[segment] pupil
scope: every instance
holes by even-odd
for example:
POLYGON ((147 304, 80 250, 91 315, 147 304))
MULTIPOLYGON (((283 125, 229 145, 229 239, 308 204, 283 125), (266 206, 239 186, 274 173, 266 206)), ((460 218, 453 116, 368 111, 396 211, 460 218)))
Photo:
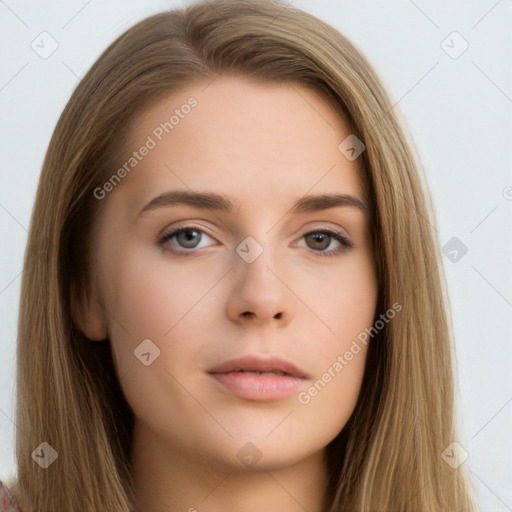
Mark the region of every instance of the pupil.
POLYGON ((180 243, 184 242, 184 246, 188 248, 192 248, 196 246, 199 241, 199 239, 198 239, 194 241, 193 238, 200 234, 197 231, 193 230, 188 230, 178 234, 178 238, 182 236, 182 240, 180 240, 180 243))
POLYGON ((316 246, 320 249, 325 249, 329 244, 330 243, 325 244, 326 241, 329 242, 329 236, 325 234, 321 233, 317 233, 317 234, 310 235, 316 240, 314 241, 320 243, 321 247, 316 246), (322 242, 324 242, 323 244, 322 246, 322 242))

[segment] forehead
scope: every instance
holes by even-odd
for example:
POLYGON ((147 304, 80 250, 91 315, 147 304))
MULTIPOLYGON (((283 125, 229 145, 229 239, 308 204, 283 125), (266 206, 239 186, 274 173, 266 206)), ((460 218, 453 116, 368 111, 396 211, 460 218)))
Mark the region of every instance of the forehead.
POLYGON ((160 100, 140 114, 133 124, 127 140, 123 164, 129 170, 122 186, 126 198, 133 204, 138 204, 165 189, 215 190, 239 198, 241 205, 253 202, 256 206, 264 200, 285 201, 307 193, 323 193, 338 191, 362 197, 363 192, 358 161, 350 161, 339 151, 338 146, 350 133, 349 127, 334 106, 315 91, 298 84, 280 84, 256 83, 240 77, 217 77, 212 81, 195 84, 160 100))

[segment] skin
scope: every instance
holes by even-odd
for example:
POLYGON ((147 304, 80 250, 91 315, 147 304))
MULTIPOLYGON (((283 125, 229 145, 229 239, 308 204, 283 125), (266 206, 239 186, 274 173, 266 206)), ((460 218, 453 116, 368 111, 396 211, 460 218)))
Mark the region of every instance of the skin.
POLYGON ((350 162, 337 147, 351 132, 333 107, 315 92, 300 85, 255 84, 241 77, 222 77, 187 88, 152 105, 133 125, 127 155, 141 146, 154 129, 192 96, 199 104, 162 140, 106 199, 106 209, 94 237, 95 264, 92 296, 84 301, 83 331, 91 340, 110 338, 122 390, 136 417, 132 451, 137 505, 146 512, 167 511, 320 511, 324 505, 327 482, 325 447, 345 426, 357 402, 368 348, 364 347, 307 405, 299 403, 296 395, 274 402, 247 401, 228 392, 208 375, 206 370, 235 356, 250 354, 274 354, 289 360, 312 376, 301 388, 306 391, 347 350, 360 332, 373 324, 378 290, 367 213, 353 207, 335 207, 314 212, 288 213, 293 202, 306 194, 341 193, 364 199, 358 159, 350 162), (238 209, 231 214, 184 205, 167 206, 138 214, 153 197, 170 190, 189 190, 225 193, 233 198, 238 209), (174 237, 164 248, 154 241, 162 231, 186 225, 204 230, 194 239, 199 248, 188 249, 174 237), (319 254, 341 247, 334 237, 320 244, 306 234, 319 229, 339 230, 354 246, 330 257, 319 254), (247 263, 234 249, 250 235, 264 250, 252 263, 247 263), (145 338, 160 349, 160 356, 146 367, 133 353, 145 338), (236 455, 245 446, 258 462, 250 466, 236 455))

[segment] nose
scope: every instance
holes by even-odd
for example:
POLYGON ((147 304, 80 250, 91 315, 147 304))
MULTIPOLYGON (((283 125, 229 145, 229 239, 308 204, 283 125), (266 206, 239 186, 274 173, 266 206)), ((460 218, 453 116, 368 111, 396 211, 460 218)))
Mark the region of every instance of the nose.
POLYGON ((295 315, 295 296, 287 283, 290 279, 282 265, 279 265, 276 258, 272 258, 269 250, 265 249, 253 262, 249 263, 234 253, 235 262, 232 277, 232 287, 227 304, 227 315, 234 322, 240 324, 250 323, 255 324, 275 324, 281 327, 287 325, 295 315))

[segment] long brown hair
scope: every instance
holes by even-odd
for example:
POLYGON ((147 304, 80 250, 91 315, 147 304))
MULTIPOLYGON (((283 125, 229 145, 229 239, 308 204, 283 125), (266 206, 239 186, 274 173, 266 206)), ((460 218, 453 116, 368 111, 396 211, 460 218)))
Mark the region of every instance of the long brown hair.
POLYGON ((454 353, 449 309, 431 199, 411 138, 377 75, 361 52, 334 28, 301 10, 275 2, 218 0, 160 13, 144 19, 123 34, 105 50, 74 91, 57 124, 44 161, 32 217, 24 264, 18 329, 16 437, 17 479, 13 488, 23 508, 37 512, 63 510, 125 512, 135 510, 129 458, 134 415, 121 392, 109 343, 93 343, 80 332, 76 320, 79 298, 88 293, 91 274, 91 236, 106 200, 99 201, 94 194, 118 167, 121 148, 135 116, 160 98, 199 81, 207 81, 223 74, 236 74, 269 83, 284 82, 308 85, 330 100, 366 148, 361 156, 364 180, 372 207, 371 225, 379 282, 378 313, 388 310, 396 301, 402 305, 401 313, 384 327, 368 347, 367 364, 359 398, 348 424, 327 448, 331 480, 328 511, 419 511, 438 512, 475 510, 465 463, 454 469, 442 458, 443 451, 457 438, 454 353), (44 471, 30 455, 44 441, 58 453, 58 460, 44 471))

